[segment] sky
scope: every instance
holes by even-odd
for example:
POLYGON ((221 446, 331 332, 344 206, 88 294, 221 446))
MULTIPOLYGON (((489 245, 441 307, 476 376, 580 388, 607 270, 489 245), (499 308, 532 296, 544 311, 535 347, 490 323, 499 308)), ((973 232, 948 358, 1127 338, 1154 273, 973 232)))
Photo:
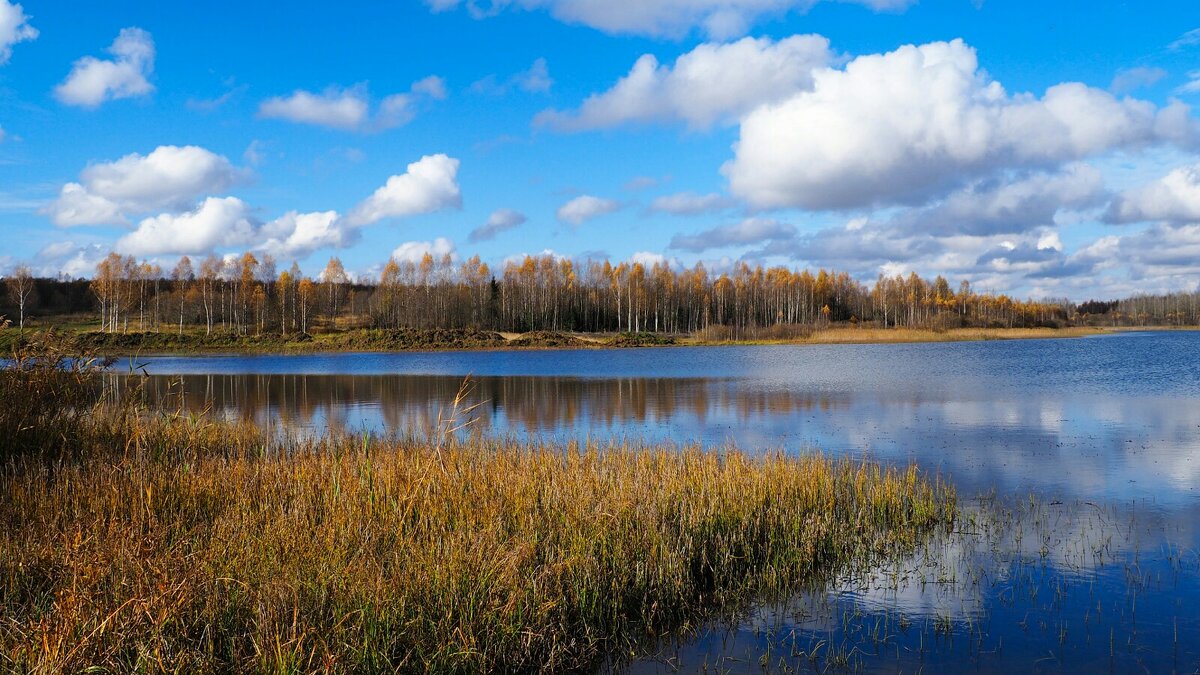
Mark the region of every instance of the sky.
POLYGON ((1200 4, 1187 0, 1146 3, 1000 0, 447 0, 264 3, 56 2, 0 0, 0 273, 25 263, 44 276, 86 277, 111 249, 170 268, 178 258, 256 251, 316 275, 333 254, 360 278, 375 275, 390 256, 415 261, 427 252, 463 259, 476 254, 495 266, 528 253, 729 269, 739 262, 843 270, 864 281, 912 271, 1024 297, 1102 298, 1200 287, 1200 24, 1200 4))

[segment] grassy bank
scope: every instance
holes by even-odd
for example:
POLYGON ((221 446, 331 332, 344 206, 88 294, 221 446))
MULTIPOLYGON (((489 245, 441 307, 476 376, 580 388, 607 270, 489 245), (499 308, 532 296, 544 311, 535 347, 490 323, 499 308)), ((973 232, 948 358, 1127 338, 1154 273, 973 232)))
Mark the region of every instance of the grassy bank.
POLYGON ((1110 329, 1089 327, 1042 328, 966 328, 942 329, 851 327, 836 327, 791 331, 774 331, 766 329, 736 336, 724 331, 711 331, 686 340, 687 344, 705 345, 728 344, 863 344, 920 343, 1062 338, 1075 338, 1108 333, 1110 329))
POLYGON ((89 377, 88 369, 65 375, 37 367, 0 376, 0 670, 47 672, 120 671, 394 672, 460 672, 580 669, 697 625, 706 619, 819 581, 843 568, 908 548, 955 517, 955 494, 912 469, 903 471, 825 459, 664 448, 529 445, 435 434, 426 440, 374 440, 347 436, 300 443, 272 440, 256 428, 126 410, 109 413, 49 406, 53 401, 74 401, 89 377))
MULTIPOLYGON (((751 344, 854 344, 939 342, 1080 337, 1113 332, 1109 329, 1085 327, 1055 328, 966 328, 945 330, 838 326, 823 328, 787 326, 741 331, 718 326, 697 334, 675 336, 650 333, 593 334, 538 331, 527 333, 506 333, 469 329, 350 329, 312 334, 236 334, 219 332, 208 335, 198 331, 103 333, 86 327, 56 327, 51 330, 70 342, 75 349, 117 356, 140 354, 367 352, 583 348, 634 348, 678 345, 697 346, 751 344)), ((40 339, 41 330, 0 330, 0 352, 10 353, 40 339)))

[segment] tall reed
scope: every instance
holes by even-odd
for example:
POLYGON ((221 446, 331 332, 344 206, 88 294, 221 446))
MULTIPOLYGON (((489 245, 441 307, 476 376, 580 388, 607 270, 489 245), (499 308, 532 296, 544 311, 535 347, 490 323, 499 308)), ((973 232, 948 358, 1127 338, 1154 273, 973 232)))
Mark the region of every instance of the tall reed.
MULTIPOLYGON (((108 414, 99 410, 73 420, 69 454, 8 453, 0 473, 0 670, 39 672, 122 671, 391 672, 396 671, 579 670, 761 599, 813 584, 842 568, 908 547, 955 518, 953 490, 918 473, 823 458, 650 447, 532 444, 451 434, 438 439, 381 440, 344 436, 305 441, 284 441, 257 428, 180 415, 108 414)), ((0 401, 12 395, 15 375, 1 379, 0 401)))

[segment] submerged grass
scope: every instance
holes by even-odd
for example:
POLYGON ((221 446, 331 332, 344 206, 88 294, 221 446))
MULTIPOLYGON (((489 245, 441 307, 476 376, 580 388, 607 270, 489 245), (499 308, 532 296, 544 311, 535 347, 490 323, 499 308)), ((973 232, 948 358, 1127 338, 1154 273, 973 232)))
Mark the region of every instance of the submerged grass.
MULTIPOLYGON (((956 517, 954 491, 918 473, 823 458, 684 449, 528 444, 443 433, 423 440, 380 440, 342 435, 313 441, 283 441, 258 429, 199 418, 95 411, 56 418, 56 429, 25 438, 38 449, 5 445, 0 480, 0 669, 30 672, 126 671, 389 672, 395 671, 566 670, 585 668, 764 597, 777 596, 836 572, 841 566, 908 549, 956 517)), ((21 391, 17 384, 50 375, 48 366, 3 372, 0 405, 21 391)))

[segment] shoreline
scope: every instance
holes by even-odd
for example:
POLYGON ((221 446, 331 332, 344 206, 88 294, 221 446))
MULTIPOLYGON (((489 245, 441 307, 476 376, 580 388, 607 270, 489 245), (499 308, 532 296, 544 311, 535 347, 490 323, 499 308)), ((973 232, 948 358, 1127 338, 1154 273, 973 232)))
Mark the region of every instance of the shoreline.
MULTIPOLYGON (((1070 339, 1135 332, 1164 332, 1196 330, 1200 327, 1116 327, 919 329, 843 327, 820 329, 798 337, 710 340, 690 335, 682 336, 642 333, 578 333, 538 331, 526 333, 456 330, 398 330, 356 329, 298 337, 274 335, 255 336, 178 334, 161 332, 107 334, 83 329, 55 330, 55 334, 75 347, 111 358, 147 356, 243 355, 371 353, 506 352, 576 350, 641 349, 665 347, 794 346, 944 343, 1039 339, 1070 339)), ((44 335, 41 330, 26 330, 24 336, 0 336, 0 350, 9 351, 21 340, 44 335)))

